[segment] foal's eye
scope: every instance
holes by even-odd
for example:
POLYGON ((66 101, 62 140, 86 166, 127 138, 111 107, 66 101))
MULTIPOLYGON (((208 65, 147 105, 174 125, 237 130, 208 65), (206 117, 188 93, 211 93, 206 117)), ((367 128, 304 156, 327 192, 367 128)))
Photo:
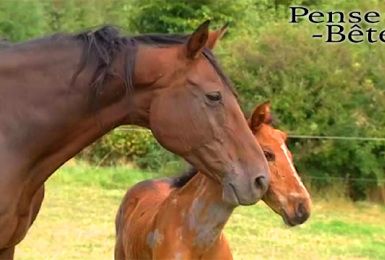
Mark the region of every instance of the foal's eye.
POLYGON ((217 102, 221 100, 222 98, 221 93, 219 91, 216 91, 208 93, 207 92, 206 97, 207 99, 212 102, 217 102))
POLYGON ((268 162, 269 161, 275 161, 275 155, 272 151, 264 150, 264 154, 268 162))

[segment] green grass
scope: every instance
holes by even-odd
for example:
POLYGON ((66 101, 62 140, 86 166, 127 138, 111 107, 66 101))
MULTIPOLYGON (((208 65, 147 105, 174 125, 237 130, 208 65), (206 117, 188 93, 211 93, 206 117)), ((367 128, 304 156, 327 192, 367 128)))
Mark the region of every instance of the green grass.
MULTIPOLYGON (((124 193, 129 186, 143 179, 152 178, 155 174, 122 167, 110 168, 97 168, 82 164, 71 162, 58 171, 47 183, 46 196, 42 209, 38 218, 26 238, 16 250, 16 259, 112 259, 114 243, 114 218, 117 208, 124 193)), ((280 217, 274 213, 261 202, 254 206, 237 208, 226 228, 225 232, 230 241, 231 246, 235 259, 385 259, 385 207, 367 203, 352 203, 343 199, 328 200, 316 199, 314 203, 312 215, 309 221, 300 227, 289 228, 284 225, 280 217)))

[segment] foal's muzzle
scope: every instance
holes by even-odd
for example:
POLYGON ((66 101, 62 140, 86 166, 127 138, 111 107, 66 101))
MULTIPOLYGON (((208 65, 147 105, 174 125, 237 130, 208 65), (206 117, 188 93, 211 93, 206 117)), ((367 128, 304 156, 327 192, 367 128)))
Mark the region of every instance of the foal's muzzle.
POLYGON ((304 201, 299 200, 294 206, 293 214, 289 215, 286 211, 284 211, 282 216, 284 220, 285 223, 290 226, 294 226, 302 224, 309 218, 310 214, 310 209, 309 205, 307 205, 305 201, 304 201))

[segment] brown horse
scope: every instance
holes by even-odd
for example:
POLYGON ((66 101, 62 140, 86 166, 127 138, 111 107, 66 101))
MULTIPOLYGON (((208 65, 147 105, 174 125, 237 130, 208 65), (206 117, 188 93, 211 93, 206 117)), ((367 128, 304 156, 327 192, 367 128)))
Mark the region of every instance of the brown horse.
POLYGON ((224 184, 224 198, 231 205, 252 205, 262 198, 268 186, 268 165, 260 146, 255 142, 229 82, 219 67, 210 49, 222 32, 209 33, 208 22, 204 22, 191 36, 177 35, 146 35, 130 37, 121 37, 115 28, 109 26, 76 35, 57 35, 11 46, 0 50, 0 258, 13 258, 14 248, 24 237, 38 212, 44 195, 44 183, 55 170, 85 147, 112 129, 123 124, 133 124, 149 128, 162 146, 184 158, 213 179, 222 180, 224 184))
MULTIPOLYGON (((116 218, 116 236, 115 259, 231 259, 232 255, 222 231, 235 206, 226 202, 222 196, 223 186, 218 180, 208 177, 201 172, 193 171, 179 178, 144 181, 131 188, 126 194, 122 202, 116 218)), ((269 105, 265 103, 257 107, 250 121, 250 125, 258 142, 262 143, 269 164, 271 175, 271 183, 268 190, 263 199, 273 210, 281 215, 286 223, 291 226, 303 223, 310 215, 311 200, 309 194, 295 171, 291 157, 285 144, 286 134, 272 127, 269 122, 270 114, 269 105)))

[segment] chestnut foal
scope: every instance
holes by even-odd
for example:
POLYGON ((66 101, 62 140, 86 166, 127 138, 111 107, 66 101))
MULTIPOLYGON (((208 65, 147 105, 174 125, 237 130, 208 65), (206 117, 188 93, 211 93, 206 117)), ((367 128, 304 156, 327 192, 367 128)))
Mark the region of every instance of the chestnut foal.
MULTIPOLYGON (((222 232, 223 227, 236 207, 225 202, 223 198, 223 180, 211 178, 200 172, 193 171, 179 178, 142 181, 130 189, 124 197, 116 218, 116 236, 115 259, 231 259, 232 255, 228 244, 222 232)), ((292 158, 285 144, 286 134, 270 125, 270 109, 268 103, 264 103, 256 108, 249 122, 252 130, 257 140, 261 145, 269 162, 271 183, 269 188, 263 199, 274 211, 281 215, 286 223, 291 226, 303 223, 309 217, 311 202, 309 194, 299 178, 293 165, 292 158)))
POLYGON ((311 207, 311 199, 309 194, 302 182, 293 163, 292 155, 286 146, 287 134, 281 130, 273 128, 269 102, 266 102, 256 107, 249 121, 250 127, 258 142, 261 146, 269 163, 270 175, 270 179, 271 183, 262 200, 278 214, 281 215, 285 223, 290 226, 293 226, 304 223, 310 215, 311 207))

